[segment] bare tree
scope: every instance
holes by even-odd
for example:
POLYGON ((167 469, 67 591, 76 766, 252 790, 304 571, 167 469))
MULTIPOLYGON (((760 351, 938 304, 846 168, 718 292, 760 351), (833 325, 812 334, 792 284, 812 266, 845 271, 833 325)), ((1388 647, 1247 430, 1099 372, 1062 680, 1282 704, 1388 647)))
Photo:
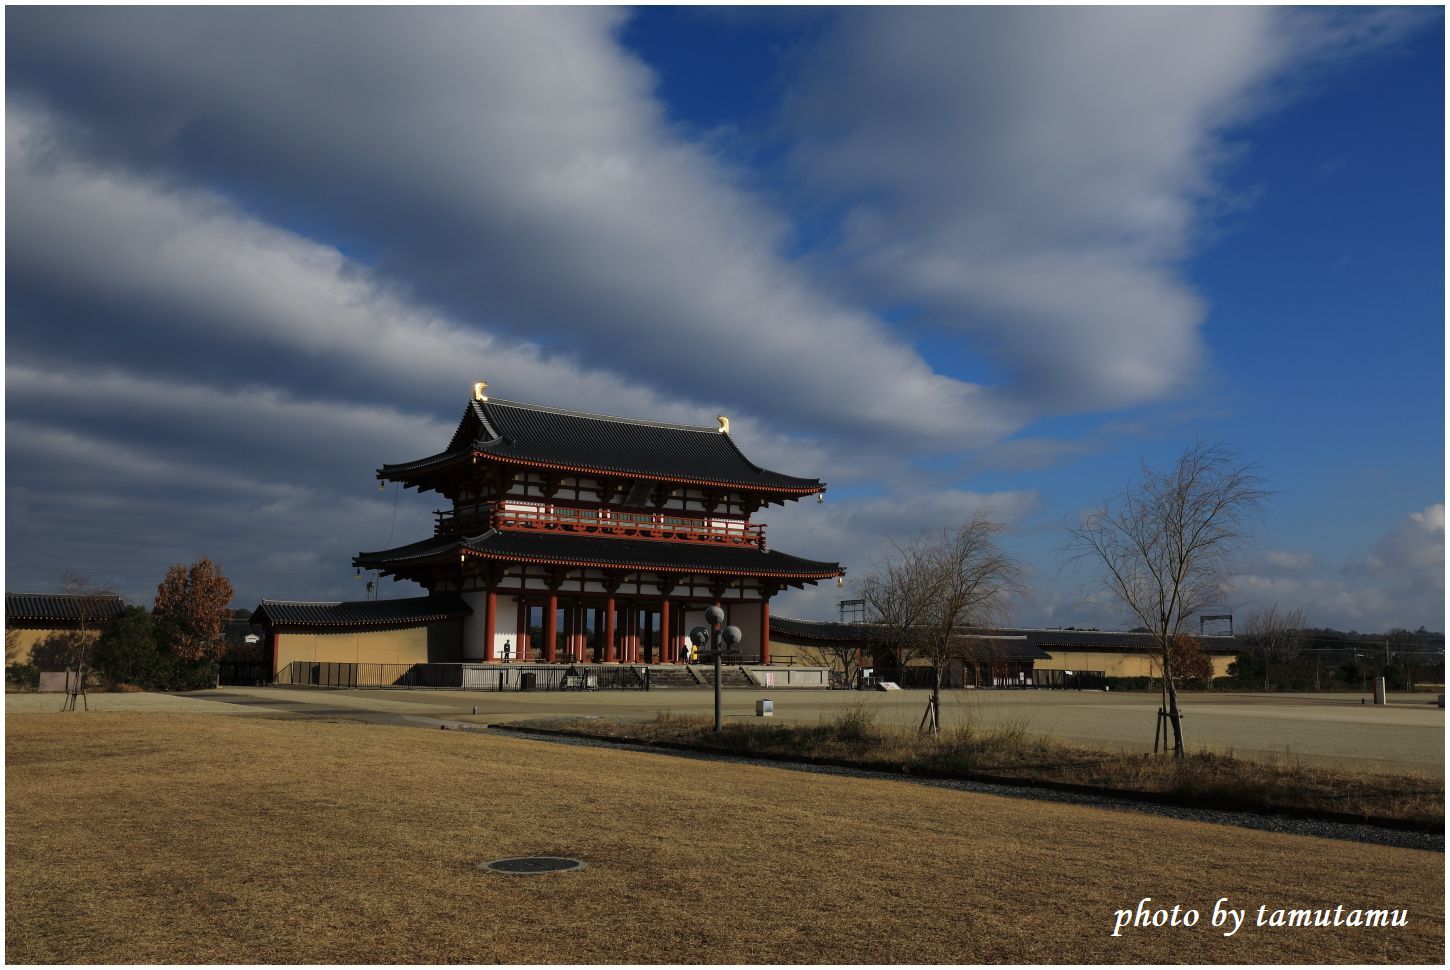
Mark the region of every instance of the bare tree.
POLYGON ((1199 443, 1186 450, 1166 473, 1143 467, 1140 479, 1087 513, 1070 532, 1069 548, 1077 559, 1086 559, 1101 569, 1099 583, 1127 613, 1153 635, 1163 675, 1164 707, 1173 731, 1175 756, 1182 757, 1184 749, 1173 662, 1174 639, 1186 632, 1190 618, 1221 599, 1231 567, 1268 495, 1262 479, 1228 445, 1199 443))
POLYGON ((62 594, 73 597, 76 613, 76 626, 66 638, 64 663, 68 672, 74 666, 75 673, 73 681, 68 675, 66 696, 61 711, 74 711, 77 697, 85 698, 85 685, 91 653, 102 626, 114 615, 115 590, 94 586, 88 578, 74 571, 66 571, 61 574, 58 585, 62 594))
POLYGON ((859 658, 866 635, 863 630, 862 638, 845 641, 838 641, 799 647, 800 654, 808 663, 829 668, 835 673, 839 673, 845 686, 849 687, 854 684, 856 672, 859 666, 859 658))
POLYGON ((1299 657, 1303 649, 1307 625, 1305 609, 1301 608, 1280 612, 1277 604, 1253 610, 1246 617, 1241 627, 1243 639, 1263 665, 1263 689, 1269 691, 1272 671, 1275 665, 1290 664, 1299 657))
POLYGON ((922 725, 936 735, 940 729, 940 687, 953 660, 962 659, 967 647, 966 628, 991 626, 999 621, 1011 599, 1022 590, 1022 567, 1018 561, 1001 550, 996 539, 1006 529, 984 509, 956 528, 927 532, 904 544, 892 542, 891 553, 861 585, 869 617, 878 633, 903 661, 922 660, 933 670, 933 690, 922 725))

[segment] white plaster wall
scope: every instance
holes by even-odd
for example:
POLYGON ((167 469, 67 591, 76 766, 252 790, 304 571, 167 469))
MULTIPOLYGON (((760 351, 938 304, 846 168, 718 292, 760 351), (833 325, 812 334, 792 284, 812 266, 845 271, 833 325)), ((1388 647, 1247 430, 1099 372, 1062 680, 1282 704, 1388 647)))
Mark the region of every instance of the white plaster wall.
POLYGON ((505 643, 509 644, 509 659, 514 660, 518 659, 517 627, 518 609, 518 602, 515 597, 498 594, 495 602, 497 617, 495 624, 494 649, 494 657, 500 660, 505 659, 504 650, 505 643))
POLYGON ((738 627, 742 634, 740 649, 742 657, 745 661, 758 660, 760 656, 760 607, 758 603, 727 605, 727 623, 738 627))
POLYGON ((700 626, 708 628, 705 618, 703 609, 699 610, 687 610, 683 611, 683 631, 687 640, 691 630, 698 626, 700 626))
POLYGON ((465 603, 471 608, 472 612, 464 618, 463 631, 462 658, 466 661, 482 660, 484 656, 486 594, 482 592, 465 592, 460 594, 465 603))

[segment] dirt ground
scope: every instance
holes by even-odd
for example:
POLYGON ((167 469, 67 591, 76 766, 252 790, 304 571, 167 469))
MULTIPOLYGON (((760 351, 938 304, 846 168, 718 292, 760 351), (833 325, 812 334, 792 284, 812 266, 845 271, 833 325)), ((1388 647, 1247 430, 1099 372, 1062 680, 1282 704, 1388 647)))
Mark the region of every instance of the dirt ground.
MULTIPOLYGON (((1182 697, 1189 747, 1203 747, 1258 759, 1294 758, 1312 764, 1445 777, 1445 712, 1434 705, 1434 695, 1393 694, 1385 708, 1359 704, 1359 695, 1193 693, 1182 697)), ((713 710, 713 694, 707 690, 499 693, 416 690, 317 690, 276 688, 228 689, 222 692, 201 692, 174 698, 164 695, 92 695, 92 707, 99 710, 170 709, 201 713, 239 713, 238 705, 215 703, 222 695, 247 699, 243 711, 278 711, 322 705, 331 710, 446 717, 478 723, 499 723, 545 717, 594 716, 651 718, 658 712, 707 713, 713 710)), ((1092 746, 1151 751, 1157 696, 1144 693, 958 690, 944 693, 944 723, 970 718, 983 726, 1022 725, 1027 731, 1092 746)), ((926 699, 925 692, 852 692, 731 689, 724 692, 724 713, 731 718, 752 718, 756 699, 771 697, 777 718, 816 722, 848 706, 864 705, 886 722, 916 725, 926 699)), ((52 695, 7 695, 7 711, 53 710, 60 701, 52 695)))
POLYGON ((10 962, 655 963, 898 962, 1440 962, 1444 945, 1443 855, 1247 830, 1062 804, 1021 801, 892 782, 828 776, 468 734, 317 720, 102 712, 87 716, 14 714, 6 718, 6 959, 10 962), (1238 908, 1367 908, 1407 909, 1404 928, 1275 928, 1247 925, 1229 939, 1207 924, 1216 899, 1238 908), (478 871, 478 861, 535 852, 584 858, 590 868, 575 874, 510 878, 478 871), (1200 910, 1199 926, 1112 931, 1115 911, 1144 899, 1200 910))

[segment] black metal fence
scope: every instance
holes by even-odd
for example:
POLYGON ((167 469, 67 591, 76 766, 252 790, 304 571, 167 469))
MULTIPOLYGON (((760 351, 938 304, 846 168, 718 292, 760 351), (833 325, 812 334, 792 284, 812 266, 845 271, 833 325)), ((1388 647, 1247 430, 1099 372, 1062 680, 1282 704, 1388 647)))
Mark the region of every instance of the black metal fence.
POLYGON ((450 689, 484 691, 538 691, 620 689, 649 690, 649 668, 630 666, 542 665, 398 664, 293 661, 279 670, 273 683, 280 685, 346 688, 450 689))
POLYGON ((1034 669, 1033 674, 1034 686, 1039 688, 1077 690, 1089 690, 1102 691, 1106 685, 1105 671, 1075 671, 1034 669))
POLYGON ((263 686, 270 682, 270 671, 268 663, 259 662, 220 661, 218 665, 218 683, 222 686, 263 686))
MULTIPOLYGON (((892 682, 904 689, 931 689, 934 681, 934 669, 929 666, 907 666, 896 668, 875 667, 868 678, 863 671, 857 676, 864 689, 872 688, 879 682, 892 682)), ((947 678, 943 678, 942 688, 952 686, 947 678)))
MULTIPOLYGON (((1029 688, 1083 690, 1102 690, 1107 683, 1104 671, 1074 671, 1034 669, 1030 677, 1020 681, 1016 679, 1004 679, 992 687, 1018 689, 1029 688)), ((879 681, 892 682, 904 689, 931 689, 933 682, 933 669, 928 666, 906 666, 898 668, 874 668, 869 678, 863 672, 858 674, 857 681, 859 689, 872 689, 879 681)), ((961 683, 949 676, 942 680, 943 689, 959 687, 961 683)))

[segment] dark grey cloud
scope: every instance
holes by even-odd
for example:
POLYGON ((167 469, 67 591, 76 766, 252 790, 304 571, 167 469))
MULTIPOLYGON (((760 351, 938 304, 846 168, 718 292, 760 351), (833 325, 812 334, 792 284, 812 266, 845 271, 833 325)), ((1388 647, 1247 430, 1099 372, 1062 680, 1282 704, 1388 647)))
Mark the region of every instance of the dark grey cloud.
POLYGON ((785 226, 704 150, 673 137, 651 92, 651 75, 611 39, 620 13, 594 9, 454 9, 418 12, 377 9, 16 11, 9 37, 11 98, 28 99, 73 120, 66 144, 106 166, 135 167, 217 187, 262 221, 311 235, 314 227, 356 249, 375 280, 404 288, 410 301, 493 335, 509 334, 688 400, 748 401, 752 413, 788 415, 797 427, 924 439, 987 440, 1012 424, 979 388, 939 375, 869 315, 826 297, 777 255, 785 226))

